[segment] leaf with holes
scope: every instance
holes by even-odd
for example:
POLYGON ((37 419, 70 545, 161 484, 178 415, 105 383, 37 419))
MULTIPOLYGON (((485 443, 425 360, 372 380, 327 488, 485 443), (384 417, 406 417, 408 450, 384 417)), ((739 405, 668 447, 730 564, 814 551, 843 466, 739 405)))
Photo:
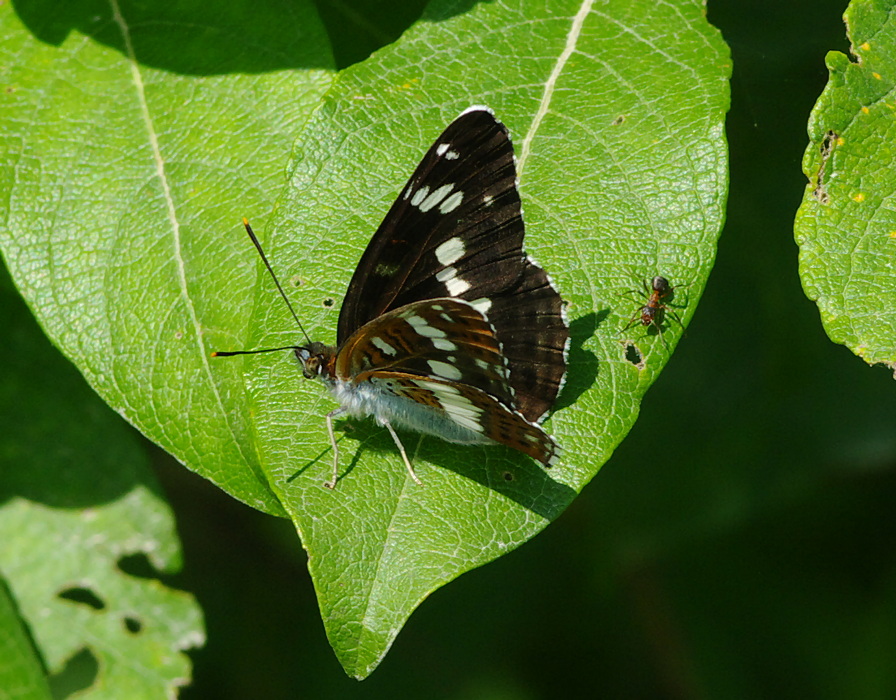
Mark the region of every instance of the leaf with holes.
POLYGON ((829 82, 813 110, 809 123, 810 144, 802 164, 809 181, 795 223, 795 235, 800 248, 800 272, 806 294, 818 304, 822 321, 831 341, 845 345, 870 364, 884 363, 896 371, 896 277, 893 264, 896 257, 896 120, 896 19, 893 3, 854 0, 844 15, 855 61, 836 51, 827 55, 829 82))
MULTIPOLYGON (((134 433, 90 391, 76 371, 48 343, 4 273, 0 269, 0 324, 7 332, 4 348, 4 371, 0 376, 0 454, 4 455, 0 480, 0 567, 12 601, 1 622, 4 638, 11 641, 18 617, 27 627, 52 678, 54 694, 67 694, 76 678, 95 687, 129 688, 132 696, 153 697, 170 696, 190 679, 190 663, 181 651, 204 642, 201 614, 191 595, 162 586, 157 580, 128 576, 120 567, 125 556, 145 555, 157 570, 170 572, 180 569, 180 552, 171 512, 157 494, 159 490, 134 433), (82 661, 81 674, 73 669, 82 661)), ((27 648, 19 645, 20 654, 3 654, 4 669, 27 648)), ((4 689, 23 686, 3 684, 4 689)))

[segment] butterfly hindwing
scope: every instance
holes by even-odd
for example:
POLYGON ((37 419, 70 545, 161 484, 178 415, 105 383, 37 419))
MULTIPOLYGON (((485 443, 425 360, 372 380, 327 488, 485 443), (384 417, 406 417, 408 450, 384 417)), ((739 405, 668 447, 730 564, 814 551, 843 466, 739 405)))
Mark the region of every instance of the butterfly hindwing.
POLYGON ((337 376, 356 382, 367 381, 373 372, 388 371, 433 378, 476 386, 507 406, 513 406, 513 392, 510 387, 508 367, 493 327, 474 306, 466 302, 447 298, 414 303, 391 311, 366 324, 348 339, 339 352, 336 368, 337 376))
POLYGON ((515 406, 529 421, 542 422, 564 383, 569 339, 569 332, 562 301, 546 272, 529 260, 525 272, 518 284, 503 294, 493 297, 487 313, 489 320, 494 326, 510 371, 510 384, 515 393, 515 406))
POLYGON ((371 374, 370 381, 379 387, 386 388, 393 393, 412 400, 416 406, 425 407, 431 414, 426 421, 426 432, 437 435, 451 442, 486 443, 491 442, 503 444, 530 456, 548 467, 552 466, 559 453, 559 448, 552 438, 538 426, 528 421, 518 412, 476 387, 446 381, 432 377, 423 377, 396 372, 378 371, 371 374), (470 432, 470 439, 458 439, 455 426, 460 426, 470 432))

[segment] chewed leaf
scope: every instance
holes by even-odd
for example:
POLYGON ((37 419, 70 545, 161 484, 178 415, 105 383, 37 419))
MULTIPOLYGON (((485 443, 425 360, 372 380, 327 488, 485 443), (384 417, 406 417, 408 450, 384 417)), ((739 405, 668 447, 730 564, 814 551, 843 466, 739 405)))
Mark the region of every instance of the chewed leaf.
POLYGON ((831 340, 845 345, 870 364, 883 363, 896 370, 896 276, 892 260, 896 259, 896 146, 896 16, 881 3, 859 0, 852 3, 845 15, 855 60, 835 51, 827 55, 829 82, 813 110, 809 124, 810 143, 802 164, 809 181, 795 224, 795 235, 800 248, 800 272, 806 294, 818 304, 822 321, 831 340))

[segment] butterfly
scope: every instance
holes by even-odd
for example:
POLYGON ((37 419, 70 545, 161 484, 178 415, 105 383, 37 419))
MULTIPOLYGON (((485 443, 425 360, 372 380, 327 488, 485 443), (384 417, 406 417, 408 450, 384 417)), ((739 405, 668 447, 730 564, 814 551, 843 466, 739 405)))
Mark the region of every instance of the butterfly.
POLYGON ((332 421, 340 415, 371 416, 391 434, 411 478, 421 484, 395 428, 399 427, 461 444, 504 444, 550 467, 558 457, 558 444, 540 427, 565 381, 569 338, 565 305, 548 275, 523 250, 524 229, 513 148, 506 128, 487 107, 473 106, 452 121, 430 147, 368 244, 352 277, 339 314, 336 347, 309 340, 248 222, 245 227, 306 339, 306 344, 252 351, 215 352, 215 357, 292 349, 306 378, 321 379, 340 406, 325 416, 333 455, 333 474, 324 486, 334 489, 339 477, 339 452, 332 421))

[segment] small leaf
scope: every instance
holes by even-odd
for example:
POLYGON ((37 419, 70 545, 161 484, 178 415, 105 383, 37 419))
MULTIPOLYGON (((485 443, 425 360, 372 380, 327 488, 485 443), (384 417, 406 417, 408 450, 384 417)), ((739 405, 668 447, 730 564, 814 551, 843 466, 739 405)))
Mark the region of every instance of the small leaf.
POLYGON ((803 159, 803 169, 809 180, 795 223, 795 236, 800 248, 800 273, 807 296, 818 304, 825 329, 832 341, 845 345, 870 364, 885 363, 896 371, 896 277, 893 262, 896 258, 896 70, 896 14, 893 1, 854 0, 844 14, 855 60, 835 51, 827 55, 829 82, 812 111, 809 123, 810 145, 803 159))

